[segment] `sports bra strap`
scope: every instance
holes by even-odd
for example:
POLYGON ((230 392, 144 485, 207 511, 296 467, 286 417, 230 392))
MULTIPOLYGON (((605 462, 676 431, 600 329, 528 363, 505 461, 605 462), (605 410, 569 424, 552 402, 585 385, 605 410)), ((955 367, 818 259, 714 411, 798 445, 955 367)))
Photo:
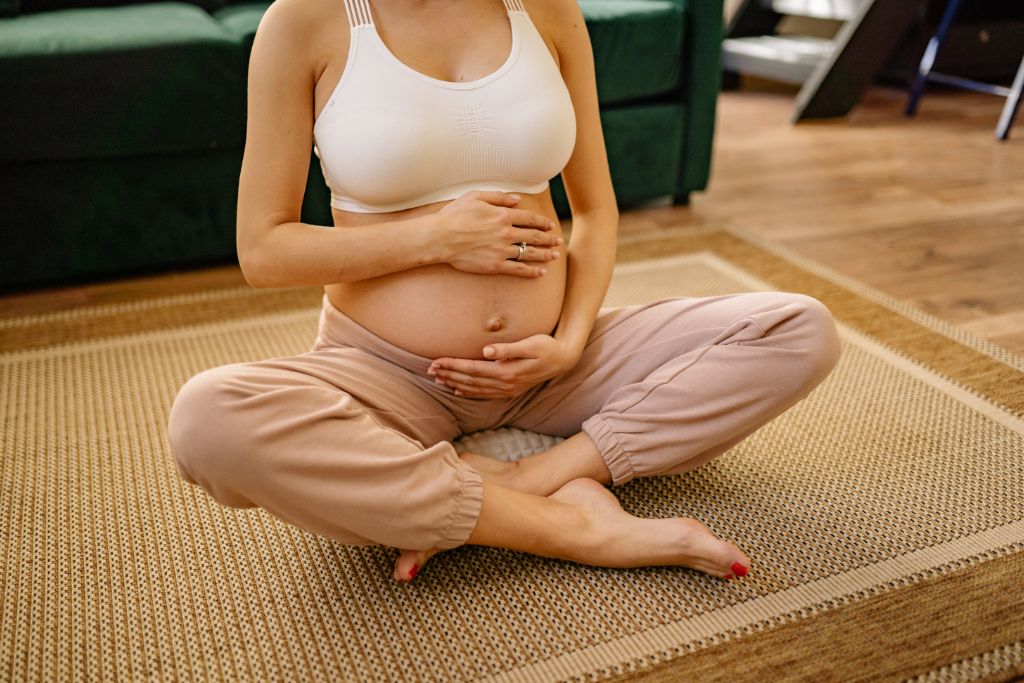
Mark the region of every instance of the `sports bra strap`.
MULTIPOLYGON (((349 19, 350 26, 373 25, 373 21, 368 0, 343 0, 349 19)), ((503 0, 506 10, 510 12, 527 12, 521 0, 503 0)))
POLYGON ((368 0, 344 0, 345 7, 349 20, 350 26, 354 27, 362 25, 373 25, 373 21, 368 2, 368 0))

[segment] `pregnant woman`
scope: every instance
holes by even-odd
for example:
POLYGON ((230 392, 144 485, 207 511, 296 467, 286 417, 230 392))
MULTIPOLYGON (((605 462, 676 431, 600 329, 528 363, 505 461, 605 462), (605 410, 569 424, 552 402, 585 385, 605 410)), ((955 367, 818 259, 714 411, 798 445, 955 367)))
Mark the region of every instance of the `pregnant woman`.
POLYGON ((394 580, 410 581, 434 553, 466 544, 494 546, 604 567, 680 565, 728 579, 749 573, 751 558, 698 521, 686 518, 644 519, 625 513, 610 489, 638 477, 682 473, 716 457, 800 400, 832 372, 841 348, 832 315, 819 300, 791 292, 750 292, 708 297, 681 297, 621 308, 601 308, 614 264, 618 215, 600 122, 591 43, 576 0, 277 0, 266 10, 256 35, 249 65, 247 134, 238 200, 238 254, 245 278, 254 287, 324 286, 318 337, 305 354, 208 368, 182 385, 168 416, 168 436, 180 476, 228 507, 260 507, 288 523, 350 545, 384 544, 398 548, 394 580), (567 437, 551 449, 509 464, 454 449, 453 438, 502 425, 567 437), (330 189, 333 229, 299 222, 311 145, 330 189), (565 243, 548 184, 560 172, 572 207, 570 239, 565 243))

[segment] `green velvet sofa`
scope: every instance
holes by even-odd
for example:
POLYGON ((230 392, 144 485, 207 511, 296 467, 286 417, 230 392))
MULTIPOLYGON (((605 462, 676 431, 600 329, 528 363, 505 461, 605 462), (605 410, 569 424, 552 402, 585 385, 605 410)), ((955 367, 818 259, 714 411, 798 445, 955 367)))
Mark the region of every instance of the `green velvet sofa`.
MULTIPOLYGON (((5 292, 234 262, 238 180, 245 137, 247 63, 256 27, 269 3, 214 0, 113 3, 118 0, 0 0, 0 225, 8 266, 0 271, 0 289, 5 292)), ((706 188, 710 167, 723 21, 722 0, 579 0, 593 43, 603 128, 619 208, 665 197, 684 204, 690 192, 706 188)), ((327 188, 312 150, 301 220, 317 225, 332 226, 327 188)), ((560 176, 551 182, 558 215, 570 216, 560 176)))

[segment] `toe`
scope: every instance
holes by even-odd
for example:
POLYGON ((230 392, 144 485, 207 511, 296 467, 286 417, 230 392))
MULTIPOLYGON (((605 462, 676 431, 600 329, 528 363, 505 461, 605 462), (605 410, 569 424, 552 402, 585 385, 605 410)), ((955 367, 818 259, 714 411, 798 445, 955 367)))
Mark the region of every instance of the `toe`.
POLYGON ((735 554, 731 554, 719 560, 718 576, 727 580, 743 578, 750 573, 750 563, 744 554, 742 557, 735 554))
POLYGON ((395 563, 394 580, 401 582, 408 582, 415 578, 415 577, 431 557, 441 550, 437 548, 433 548, 428 550, 401 550, 400 554, 395 563))
POLYGON ((407 582, 412 580, 425 563, 425 557, 426 551, 418 550, 402 550, 395 563, 394 576, 395 580, 401 582, 407 582))
POLYGON ((706 525, 696 520, 687 518, 680 518, 680 528, 683 532, 683 546, 685 554, 697 560, 688 566, 726 580, 743 577, 749 573, 750 563, 749 558, 733 543, 717 538, 706 525))

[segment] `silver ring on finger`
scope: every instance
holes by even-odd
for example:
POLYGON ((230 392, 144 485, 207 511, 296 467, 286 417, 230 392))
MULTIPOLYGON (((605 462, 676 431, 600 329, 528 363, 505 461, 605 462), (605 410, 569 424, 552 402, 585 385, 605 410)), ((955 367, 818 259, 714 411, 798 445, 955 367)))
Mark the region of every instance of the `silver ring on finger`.
POLYGON ((523 259, 525 255, 527 246, 525 241, 516 244, 519 250, 519 252, 517 256, 512 259, 516 261, 519 261, 523 259))

